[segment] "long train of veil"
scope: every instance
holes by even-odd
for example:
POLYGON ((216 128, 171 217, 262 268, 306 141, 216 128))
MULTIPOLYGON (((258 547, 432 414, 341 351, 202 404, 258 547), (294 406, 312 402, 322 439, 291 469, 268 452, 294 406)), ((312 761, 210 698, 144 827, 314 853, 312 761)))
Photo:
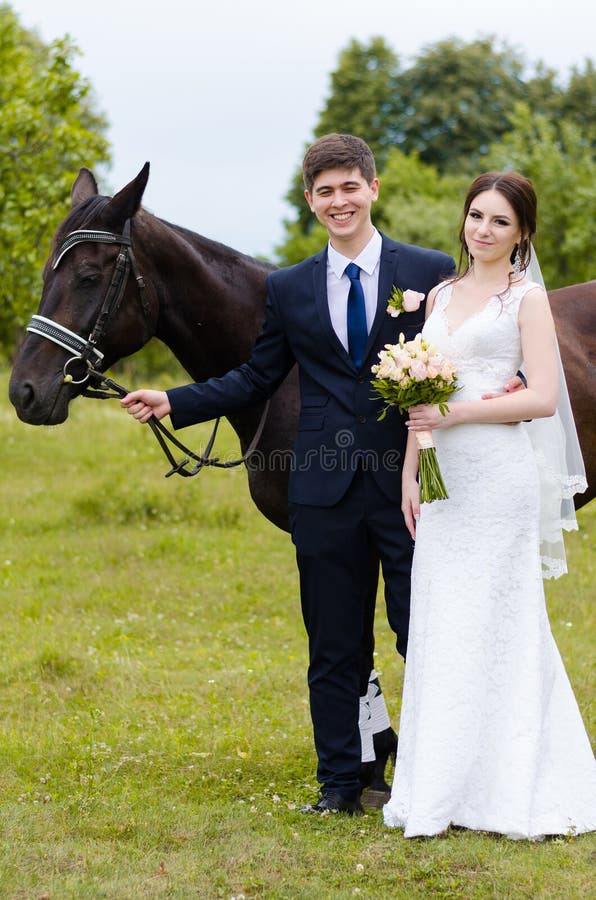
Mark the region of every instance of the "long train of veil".
MULTIPOLYGON (((558 344, 557 353, 559 372, 559 396, 556 413, 552 417, 539 419, 524 423, 533 446, 538 466, 540 482, 540 505, 541 517, 540 528, 542 572, 544 578, 557 578, 567 571, 563 530, 570 531, 578 528, 573 499, 574 495, 587 489, 586 474, 570 402, 558 344)), ((530 263, 525 274, 528 279, 545 287, 543 278, 536 254, 532 246, 530 253, 530 263)))

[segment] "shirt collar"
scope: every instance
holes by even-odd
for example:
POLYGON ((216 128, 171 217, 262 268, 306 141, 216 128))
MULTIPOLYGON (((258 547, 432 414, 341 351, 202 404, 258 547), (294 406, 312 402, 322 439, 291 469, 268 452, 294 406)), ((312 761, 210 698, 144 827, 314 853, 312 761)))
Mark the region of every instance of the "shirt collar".
POLYGON ((342 276, 347 265, 353 261, 363 270, 368 274, 372 275, 380 259, 382 244, 382 239, 380 234, 375 227, 372 237, 368 243, 354 260, 351 260, 340 253, 329 243, 328 246, 328 264, 338 279, 342 276))

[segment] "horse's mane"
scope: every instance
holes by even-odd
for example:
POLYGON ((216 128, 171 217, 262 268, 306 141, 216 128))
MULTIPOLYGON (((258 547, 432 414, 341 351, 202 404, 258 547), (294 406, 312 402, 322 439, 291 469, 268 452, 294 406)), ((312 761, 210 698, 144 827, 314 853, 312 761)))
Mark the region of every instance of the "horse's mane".
POLYGON ((104 208, 108 205, 110 198, 98 195, 94 195, 71 209, 71 210, 61 224, 59 230, 59 235, 61 238, 72 231, 79 229, 99 218, 104 208))
MULTIPOLYGON (((221 263, 237 261, 254 266, 266 272, 274 270, 276 266, 268 262, 250 256, 221 243, 203 236, 184 227, 160 218, 141 207, 137 215, 148 223, 152 220, 160 223, 208 259, 216 260, 221 263)), ((102 213, 110 201, 110 197, 94 195, 71 209, 55 233, 50 259, 54 256, 56 250, 62 243, 67 235, 74 231, 88 227, 92 224, 96 227, 101 226, 102 213)))
POLYGON ((70 210, 66 217, 60 224, 53 237, 49 256, 46 262, 46 269, 51 263, 55 255, 57 248, 61 246, 66 236, 72 232, 81 228, 97 218, 108 203, 110 198, 95 195, 89 198, 70 210))
POLYGON ((171 229, 191 245, 199 250, 204 257, 213 257, 219 260, 225 258, 244 261, 249 264, 253 264, 267 272, 272 271, 277 268, 274 264, 251 256, 222 243, 206 237, 181 226, 155 216, 161 224, 171 229))

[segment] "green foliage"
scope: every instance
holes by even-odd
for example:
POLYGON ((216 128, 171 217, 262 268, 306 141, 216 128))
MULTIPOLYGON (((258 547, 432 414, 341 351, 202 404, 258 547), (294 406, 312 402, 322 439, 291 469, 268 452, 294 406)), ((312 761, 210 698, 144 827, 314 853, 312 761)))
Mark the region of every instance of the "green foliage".
POLYGON ((519 104, 512 115, 510 131, 491 149, 487 159, 487 168, 516 170, 530 178, 537 192, 539 203, 538 229, 535 244, 546 284, 550 289, 594 279, 594 247, 596 243, 596 161, 592 147, 583 137, 577 125, 570 121, 562 120, 555 124, 543 116, 535 116, 525 104, 519 104))
POLYGON ((392 126, 395 120, 395 94, 398 89, 399 77, 399 67, 398 58, 381 37, 373 37, 367 45, 353 39, 340 55, 337 69, 331 74, 331 91, 315 130, 315 137, 339 130, 345 133, 366 134, 366 139, 374 154, 378 164, 382 166, 389 150, 397 138, 392 126), (340 130, 338 123, 343 123, 340 130))
POLYGON ((378 228, 404 242, 443 250, 456 258, 459 252, 458 233, 464 195, 469 179, 464 175, 441 175, 435 167, 421 162, 417 154, 405 155, 401 150, 393 149, 390 153, 381 176, 381 188, 379 198, 374 209, 374 221, 378 228))
POLYGON ((583 69, 574 66, 565 91, 558 93, 558 106, 554 120, 561 119, 575 123, 581 134, 581 139, 589 141, 593 149, 596 147, 596 68, 592 60, 585 60, 583 69))
POLYGON ((65 215, 72 181, 81 165, 91 166, 108 160, 108 145, 104 135, 106 120, 95 111, 90 86, 72 67, 76 49, 66 38, 46 46, 31 32, 22 27, 7 4, 0 8, 0 216, 2 235, 0 246, 0 349, 9 350, 14 341, 16 332, 26 322, 41 288, 41 272, 50 247, 50 239, 58 223, 65 215))
POLYGON ((401 75, 399 86, 399 123, 400 147, 407 153, 418 152, 422 161, 435 165, 441 170, 462 168, 462 160, 475 160, 488 150, 488 145, 508 129, 508 115, 516 100, 525 97, 525 87, 522 79, 523 63, 515 52, 504 43, 499 49, 492 37, 468 43, 455 39, 444 40, 424 49, 410 68, 401 75))
POLYGON ((286 239, 282 245, 275 250, 280 265, 291 265, 319 252, 326 243, 328 238, 326 231, 315 218, 311 228, 304 232, 299 222, 287 223, 286 239))

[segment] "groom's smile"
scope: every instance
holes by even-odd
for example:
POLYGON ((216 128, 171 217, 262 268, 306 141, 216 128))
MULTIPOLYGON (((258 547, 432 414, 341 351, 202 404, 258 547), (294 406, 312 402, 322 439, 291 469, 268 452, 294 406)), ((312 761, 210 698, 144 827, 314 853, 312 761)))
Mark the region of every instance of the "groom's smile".
POLYGON ((308 204, 318 220, 326 229, 333 244, 344 248, 345 255, 350 255, 345 247, 349 243, 358 252, 369 240, 372 232, 371 211, 372 204, 378 197, 379 182, 376 178, 369 184, 363 176, 359 168, 349 169, 336 168, 322 171, 313 182, 312 192, 306 191, 305 194, 308 204))

